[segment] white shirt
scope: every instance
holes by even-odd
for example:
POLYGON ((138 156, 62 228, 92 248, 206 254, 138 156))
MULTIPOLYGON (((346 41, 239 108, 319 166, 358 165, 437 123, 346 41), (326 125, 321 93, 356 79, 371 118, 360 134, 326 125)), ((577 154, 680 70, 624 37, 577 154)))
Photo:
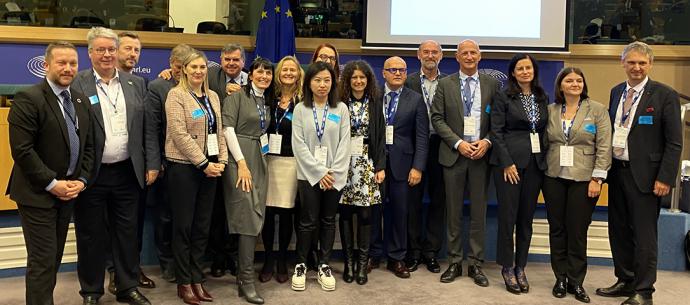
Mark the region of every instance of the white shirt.
POLYGON ((248 79, 248 75, 246 72, 242 71, 240 71, 240 73, 234 79, 230 77, 230 76, 226 74, 226 84, 231 82, 233 79, 235 82, 235 83, 240 85, 243 86, 247 85, 248 79))
POLYGON ((420 77, 422 89, 422 96, 426 105, 429 118, 429 135, 436 134, 436 132, 432 125, 431 120, 430 108, 432 104, 435 93, 440 77, 440 71, 437 72, 436 78, 432 80, 426 77, 422 69, 420 72, 420 77), (428 95, 428 101, 426 94, 425 96, 424 89, 428 95))
POLYGON ((119 78, 119 73, 116 69, 115 76, 107 83, 104 82, 98 72, 94 70, 96 78, 96 90, 101 108, 106 138, 101 162, 106 164, 123 161, 129 158, 129 153, 127 148, 128 140, 128 131, 118 134, 113 133, 113 125, 115 117, 119 115, 124 116, 124 121, 127 122, 126 105, 124 94, 119 78))
MULTIPOLYGON (((623 106, 625 99, 626 94, 630 89, 634 89, 635 93, 633 96, 634 103, 633 104, 630 111, 630 127, 635 122, 631 121, 635 118, 636 109, 640 103, 641 96, 647 83, 649 78, 645 77, 643 81, 634 87, 631 87, 626 81, 626 88, 621 95, 616 113, 614 128, 617 128, 621 126, 621 118, 623 114, 623 106)), ((626 140, 626 146, 622 155, 620 156, 613 155, 614 158, 625 161, 629 161, 629 153, 628 146, 626 140)))

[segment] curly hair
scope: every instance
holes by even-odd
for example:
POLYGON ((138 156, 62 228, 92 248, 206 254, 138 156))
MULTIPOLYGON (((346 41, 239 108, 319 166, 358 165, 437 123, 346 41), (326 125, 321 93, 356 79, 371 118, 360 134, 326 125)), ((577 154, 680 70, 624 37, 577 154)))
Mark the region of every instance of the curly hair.
POLYGON ((349 103, 350 97, 352 94, 351 79, 355 71, 361 71, 365 76, 367 80, 367 84, 365 88, 365 96, 369 97, 369 99, 373 99, 377 98, 378 90, 377 80, 371 67, 366 61, 360 60, 354 60, 349 62, 344 66, 340 80, 339 79, 338 94, 339 100, 347 104, 349 103))

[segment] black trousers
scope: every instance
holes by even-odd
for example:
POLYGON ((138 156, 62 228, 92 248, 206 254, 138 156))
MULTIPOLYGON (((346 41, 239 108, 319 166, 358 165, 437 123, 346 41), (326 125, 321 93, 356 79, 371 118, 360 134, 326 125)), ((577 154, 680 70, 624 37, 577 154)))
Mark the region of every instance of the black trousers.
POLYGON ((53 305, 53 292, 56 285, 56 274, 61 264, 68 228, 74 206, 74 201, 66 202, 61 201, 50 208, 42 208, 26 206, 19 203, 18 207, 27 253, 27 264, 25 280, 26 290, 25 296, 27 305, 53 305))
POLYGON ((172 244, 175 262, 177 284, 193 284, 202 283, 205 279, 202 269, 202 264, 207 245, 212 212, 217 182, 217 178, 209 178, 199 169, 192 165, 170 162, 167 172, 168 176, 169 189, 173 220, 173 240, 172 244))
POLYGON ((598 197, 592 198, 587 195, 590 181, 581 182, 559 178, 544 177, 543 193, 546 204, 547 214, 549 225, 549 236, 551 265, 557 279, 566 280, 574 286, 582 285, 587 271, 587 233, 598 197))
POLYGON ((209 241, 207 252, 215 267, 222 268, 227 268, 229 264, 236 264, 238 259, 238 234, 229 234, 227 222, 227 216, 225 211, 224 192, 239 191, 237 190, 224 190, 222 184, 218 182, 213 207, 213 212, 211 218, 209 241))
POLYGON ((85 296, 93 296, 98 298, 104 294, 103 288, 106 265, 104 258, 108 252, 108 242, 112 253, 112 261, 115 273, 115 284, 119 295, 124 295, 137 287, 139 271, 139 250, 133 243, 137 242, 138 234, 139 204, 142 190, 138 183, 131 160, 130 159, 112 164, 102 164, 94 184, 81 193, 75 206, 74 220, 76 233, 78 257, 77 271, 81 287, 80 295, 85 296))
POLYGON ((390 259, 400 261, 405 259, 407 248, 407 236, 408 204, 411 188, 406 180, 395 180, 390 169, 390 162, 388 162, 386 173, 383 204, 372 207, 372 223, 371 234, 370 257, 375 258, 380 258, 384 253, 384 240, 385 242, 385 252, 390 259), (383 219, 383 228, 381 227, 383 219))
POLYGON ((620 280, 630 283, 639 294, 650 295, 655 291, 653 286, 656 281, 658 241, 658 219, 660 211, 660 198, 651 193, 643 193, 637 187, 630 169, 622 167, 615 159, 608 176, 610 200, 608 209, 609 239, 613 257, 616 277, 620 280))
POLYGON ((149 189, 147 200, 154 202, 156 210, 156 215, 154 227, 154 237, 160 266, 162 271, 174 269, 174 261, 172 249, 172 211, 170 206, 168 188, 168 174, 167 169, 154 183, 149 189))
POLYGON ((313 233, 318 227, 319 231, 320 251, 319 264, 329 264, 330 257, 335 239, 335 218, 340 200, 341 192, 334 189, 330 190, 321 190, 318 183, 312 187, 308 181, 302 180, 298 180, 298 188, 301 205, 299 211, 299 224, 297 234, 297 263, 306 263, 307 259, 307 255, 311 247, 313 233))
POLYGON ((436 258, 441 248, 444 239, 446 203, 446 193, 444 185, 443 168, 438 161, 439 148, 441 141, 441 137, 435 134, 430 136, 429 145, 429 150, 426 169, 423 174, 421 183, 412 188, 412 200, 409 201, 408 230, 408 244, 407 257, 413 259, 420 259, 422 256, 427 259, 436 258), (427 207, 426 220, 423 216, 423 201, 425 190, 431 200, 427 207))
POLYGON ((516 185, 505 181, 503 175, 503 168, 498 167, 494 168, 494 175, 498 204, 497 257, 497 263, 505 267, 516 266, 525 268, 533 230, 532 225, 536 205, 544 174, 538 167, 533 156, 525 169, 517 169, 520 179, 516 185), (515 231, 515 245, 513 241, 513 235, 515 231))
MULTIPOLYGON (((358 206, 341 204, 339 207, 339 224, 341 240, 341 243, 346 242, 352 243, 348 245, 349 248, 353 248, 354 235, 353 216, 357 215, 357 248, 364 254, 368 254, 369 246, 369 240, 371 232, 371 217, 373 206, 358 206)), ((345 249, 345 245, 343 245, 343 250, 348 251, 348 249, 345 249)))
MULTIPOLYGON (((274 264, 277 258, 279 266, 286 266, 287 252, 293 233, 293 219, 295 216, 295 208, 282 208, 268 206, 270 207, 266 207, 266 215, 264 219, 264 225, 261 234, 265 251, 264 253, 265 257, 263 270, 272 271, 274 264), (279 244, 276 258, 273 250, 275 233, 275 220, 278 216, 278 238, 279 244)), ((286 270, 277 270, 280 272, 286 270)))

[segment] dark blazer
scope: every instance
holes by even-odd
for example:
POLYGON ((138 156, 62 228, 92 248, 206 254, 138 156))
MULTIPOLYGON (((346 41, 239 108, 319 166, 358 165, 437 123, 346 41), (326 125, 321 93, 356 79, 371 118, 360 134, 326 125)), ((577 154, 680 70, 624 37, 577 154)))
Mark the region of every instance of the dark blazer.
MULTIPOLYGON (((394 180, 407 180, 409 173, 412 167, 422 172, 426 167, 426 163, 428 151, 429 131, 429 123, 428 116, 425 104, 421 95, 409 89, 403 87, 399 99, 396 113, 393 121, 394 129, 394 136, 393 143, 388 149, 388 156, 392 174, 394 180)), ((381 97, 381 108, 383 112, 383 99, 386 97, 381 97)), ((382 87, 380 92, 385 92, 382 87)), ((384 142, 385 140, 385 128, 384 130, 384 142)))
MULTIPOLYGON (((408 76, 404 84, 405 87, 411 89, 420 94, 423 94, 421 87, 421 72, 417 72, 413 73, 408 75, 408 76)), ((447 76, 448 75, 444 73, 440 73, 437 78, 437 80, 441 80, 447 76)))
MULTIPOLYGON (((628 139, 628 146, 630 166, 636 185, 641 192, 646 193, 653 191, 654 181, 656 180, 673 186, 678 172, 680 156, 682 147, 682 130, 680 116, 679 98, 677 92, 668 86, 650 79, 644 89, 631 124, 628 139), (652 124, 647 125, 639 124, 639 116, 652 116, 652 124)), ((622 94, 626 87, 626 83, 624 82, 611 89, 609 113, 612 126, 614 126, 616 114, 622 94)))
POLYGON ((148 90, 144 99, 145 117, 145 129, 146 145, 151 145, 146 147, 146 151, 151 153, 146 155, 147 161, 147 170, 160 170, 162 162, 165 162, 164 151, 166 128, 166 121, 165 103, 168 93, 177 83, 172 77, 168 80, 161 78, 157 78, 149 83, 148 90))
MULTIPOLYGON (((226 75, 224 70, 219 66, 208 67, 208 74, 209 89, 213 90, 219 97, 222 105, 228 95, 226 89, 226 75)), ((243 71, 239 73, 245 73, 243 71)))
MULTIPOLYGON (((145 174, 146 168, 145 147, 150 147, 158 143, 150 143, 146 146, 144 144, 144 106, 143 102, 146 90, 143 79, 128 73, 118 73, 126 104, 128 135, 128 150, 138 182, 142 189, 145 185, 145 174)), ((94 122, 94 139, 95 155, 94 164, 92 168, 92 177, 98 177, 106 136, 104 128, 103 117, 101 106, 101 102, 92 105, 93 113, 95 118, 94 122)), ((90 68, 79 72, 72 85, 76 90, 80 90, 87 96, 97 95, 94 70, 90 68)), ((92 183, 97 179, 93 179, 88 183, 92 183)))
MULTIPOLYGON (((444 166, 449 167, 454 164, 460 155, 454 146, 462 137, 464 130, 464 108, 465 106, 460 93, 460 80, 459 73, 454 73, 440 81, 436 90, 431 110, 431 121, 437 133, 443 140, 439 150, 439 163, 444 166)), ((490 125, 490 114, 492 99, 496 93, 500 91, 500 83, 493 77, 480 73, 479 76, 481 95, 481 114, 480 139, 486 138, 490 125)))
POLYGON ((17 93, 8 116, 11 153, 14 160, 14 164, 8 187, 9 197, 20 205, 43 208, 51 208, 60 200, 45 190, 53 179, 61 180, 66 179, 75 180, 82 177, 88 182, 92 180, 90 175, 94 157, 94 151, 92 134, 92 111, 88 98, 72 86, 70 92, 78 121, 78 133, 80 141, 79 157, 74 172, 71 176, 66 176, 70 158, 69 138, 64 117, 60 109, 58 97, 54 93, 46 80, 17 93))
MULTIPOLYGON (((530 136, 531 128, 528 117, 523 108, 522 103, 517 95, 514 96, 506 94, 505 90, 500 92, 495 96, 491 111, 491 117, 490 121, 491 125, 489 138, 493 145, 490 157, 490 164, 503 168, 510 166, 515 164, 517 168, 525 168, 529 165, 531 154, 531 147, 530 136)), ((542 170, 546 170, 545 154, 547 150, 547 142, 544 135, 546 126, 548 122, 547 97, 537 97, 537 103, 540 114, 540 118, 536 126, 536 130, 539 135, 541 152, 535 155, 538 168, 542 170)))
MULTIPOLYGON (((382 99, 379 95, 369 99, 368 106, 369 115, 368 144, 369 157, 373 160, 374 166, 374 171, 377 172, 386 168, 386 157, 385 132, 386 124, 383 109, 382 99)), ((349 101, 346 102, 349 108, 349 101)))

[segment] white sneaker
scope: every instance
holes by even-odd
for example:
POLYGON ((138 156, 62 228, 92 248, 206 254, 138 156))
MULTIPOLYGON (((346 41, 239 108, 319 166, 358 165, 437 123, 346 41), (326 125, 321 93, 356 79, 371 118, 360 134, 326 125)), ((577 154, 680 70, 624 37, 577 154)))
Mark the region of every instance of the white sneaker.
POLYGON ((327 291, 331 291, 335 290, 336 282, 335 278, 333 277, 331 267, 325 264, 321 264, 319 268, 318 273, 318 282, 321 286, 323 290, 327 291))
POLYGON ((292 276, 291 282, 291 286, 293 290, 298 291, 304 291, 306 288, 305 281, 306 283, 306 272, 307 270, 305 264, 301 263, 295 266, 294 272, 292 276))

